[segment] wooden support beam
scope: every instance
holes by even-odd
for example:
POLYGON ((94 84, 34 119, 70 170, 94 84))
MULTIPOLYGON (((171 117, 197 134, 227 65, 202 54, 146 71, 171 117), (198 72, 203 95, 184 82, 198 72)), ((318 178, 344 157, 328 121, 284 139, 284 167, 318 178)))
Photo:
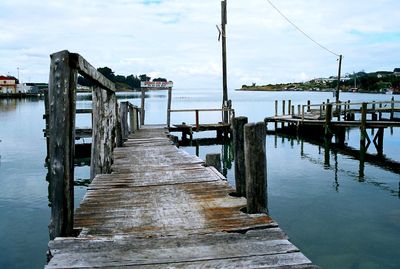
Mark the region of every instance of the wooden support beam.
POLYGON ((378 156, 383 156, 383 144, 384 132, 384 128, 379 128, 378 131, 375 136, 373 140, 373 142, 377 151, 378 156))
POLYGON ((99 87, 95 87, 92 94, 93 123, 91 155, 90 178, 93 179, 98 174, 105 174, 111 172, 111 166, 113 162, 113 151, 115 144, 116 137, 117 117, 116 109, 117 105, 117 100, 114 92, 108 91, 99 87))
POLYGON ((70 56, 70 66, 74 69, 78 70, 79 73, 83 76, 97 85, 101 87, 114 92, 116 91, 115 86, 115 84, 108 79, 95 68, 87 61, 80 55, 75 53, 70 53, 66 51, 70 56))
POLYGON ((172 95, 172 88, 168 88, 168 93, 167 110, 167 127, 170 127, 171 119, 171 111, 172 95))
POLYGON ((331 129, 332 113, 332 104, 330 103, 328 103, 326 107, 325 124, 324 129, 325 127, 325 139, 329 141, 330 143, 332 136, 333 133, 331 129))
POLYGON ((236 195, 246 197, 246 180, 245 165, 244 142, 244 127, 248 122, 248 117, 238 117, 233 119, 233 125, 232 123, 233 133, 233 139, 235 166, 235 175, 236 195))
POLYGON ((128 138, 129 134, 128 117, 128 102, 121 102, 120 105, 120 109, 119 107, 120 115, 119 113, 121 124, 121 129, 122 137, 124 141, 128 138))
POLYGON ((77 71, 70 67, 70 56, 68 51, 62 51, 50 55, 51 59, 48 96, 49 106, 49 173, 51 209, 51 222, 49 226, 51 240, 60 236, 67 237, 73 235, 74 185, 74 167, 75 131, 75 122, 77 71))
POLYGON ((260 213, 268 213, 267 200, 267 173, 266 166, 267 168, 266 157, 266 133, 265 126, 263 122, 253 123, 244 125, 244 134, 245 140, 244 147, 245 153, 246 187, 247 209, 247 213, 251 214, 260 213))
POLYGON ((145 123, 145 89, 143 88, 141 88, 141 115, 140 126, 143 126, 145 123))

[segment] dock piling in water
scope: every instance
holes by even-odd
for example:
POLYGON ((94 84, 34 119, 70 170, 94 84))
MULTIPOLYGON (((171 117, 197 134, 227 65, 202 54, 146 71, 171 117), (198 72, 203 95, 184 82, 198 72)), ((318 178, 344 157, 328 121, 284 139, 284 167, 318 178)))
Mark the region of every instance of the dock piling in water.
POLYGON ((245 165, 244 142, 244 127, 248 122, 248 117, 237 117, 233 119, 233 139, 235 164, 235 175, 236 195, 246 197, 246 180, 245 165))
POLYGON ((268 213, 267 202, 267 181, 266 158, 266 134, 265 125, 262 121, 258 123, 249 123, 244 126, 244 137, 245 141, 244 145, 245 155, 246 190, 247 206, 247 213, 251 214, 262 213, 268 213))

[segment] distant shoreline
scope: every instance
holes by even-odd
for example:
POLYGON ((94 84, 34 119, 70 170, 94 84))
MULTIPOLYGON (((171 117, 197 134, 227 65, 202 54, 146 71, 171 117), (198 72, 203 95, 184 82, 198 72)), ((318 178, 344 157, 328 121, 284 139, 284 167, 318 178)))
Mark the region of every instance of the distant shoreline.
MULTIPOLYGON (((334 92, 335 90, 336 89, 330 88, 316 90, 308 89, 286 89, 268 88, 270 87, 265 88, 261 86, 257 87, 258 86, 254 87, 250 87, 235 89, 235 91, 239 91, 258 92, 308 92, 317 92, 315 93, 322 92, 334 92)), ((378 94, 385 94, 387 93, 381 92, 369 91, 360 89, 357 91, 345 91, 341 90, 341 93, 359 93, 378 94)), ((400 92, 393 92, 392 94, 386 94, 388 95, 399 95, 400 93, 400 92)))

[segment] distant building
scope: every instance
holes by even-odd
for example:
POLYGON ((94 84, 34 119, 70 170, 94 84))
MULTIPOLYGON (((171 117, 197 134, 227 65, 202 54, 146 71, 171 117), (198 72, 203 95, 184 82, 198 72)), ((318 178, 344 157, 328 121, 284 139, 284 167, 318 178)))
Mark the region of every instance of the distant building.
POLYGON ((16 79, 13 77, 4 76, 0 76, 0 93, 16 93, 17 91, 17 79, 16 79))

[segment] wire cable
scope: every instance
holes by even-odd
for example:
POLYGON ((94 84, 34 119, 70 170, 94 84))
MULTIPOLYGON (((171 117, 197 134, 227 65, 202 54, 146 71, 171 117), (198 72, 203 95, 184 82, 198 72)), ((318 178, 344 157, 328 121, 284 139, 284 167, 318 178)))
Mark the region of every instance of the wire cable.
POLYGON ((267 1, 282 17, 296 29, 306 37, 314 43, 323 49, 332 54, 338 57, 340 57, 340 55, 327 48, 327 47, 318 42, 309 35, 294 23, 277 8, 270 0, 267 0, 267 1))

